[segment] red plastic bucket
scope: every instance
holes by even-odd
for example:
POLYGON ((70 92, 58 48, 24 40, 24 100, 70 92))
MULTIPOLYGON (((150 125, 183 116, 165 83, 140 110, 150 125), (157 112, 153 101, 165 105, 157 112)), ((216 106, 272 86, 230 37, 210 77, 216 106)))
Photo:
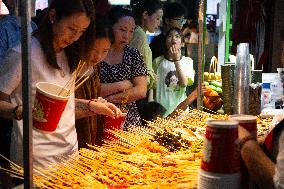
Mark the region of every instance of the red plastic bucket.
POLYGON ((204 142, 203 155, 201 163, 201 169, 208 172, 217 173, 222 173, 227 174, 236 173, 240 171, 240 156, 238 142, 238 124, 236 121, 220 120, 208 120, 207 122, 205 138, 204 142))
POLYGON ((40 82, 36 84, 36 92, 34 104, 33 109, 33 127, 36 127, 35 128, 43 131, 52 132, 56 130, 57 126, 69 98, 69 96, 59 96, 59 92, 63 93, 67 94, 67 90, 65 88, 62 92, 63 87, 51 83, 45 82, 40 82))
POLYGON ((106 139, 110 140, 117 139, 117 137, 116 137, 111 133, 107 130, 118 130, 122 129, 123 124, 124 125, 126 118, 127 113, 123 113, 121 117, 115 118, 114 119, 108 116, 105 116, 104 121, 104 127, 103 138, 106 139))

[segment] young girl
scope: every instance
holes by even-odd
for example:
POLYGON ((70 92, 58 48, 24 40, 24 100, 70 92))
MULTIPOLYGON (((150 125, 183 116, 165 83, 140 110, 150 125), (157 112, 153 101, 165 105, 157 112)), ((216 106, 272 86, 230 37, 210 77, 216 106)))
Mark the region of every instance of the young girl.
MULTIPOLYGON (((92 65, 94 71, 92 75, 76 92, 76 98, 91 99, 97 99, 100 95, 100 67, 99 63, 106 58, 108 52, 114 40, 112 29, 106 18, 96 15, 95 39, 90 52, 89 56, 89 60, 92 65)), ((103 123, 102 116, 96 115, 85 118, 76 119, 76 128, 78 139, 78 148, 87 147, 87 144, 100 144, 102 135, 103 127, 102 129, 103 123)))
POLYGON ((164 117, 165 117, 172 113, 175 109, 181 102, 187 98, 186 93, 186 87, 194 82, 194 78, 193 61, 191 58, 182 56, 181 54, 182 40, 182 35, 180 29, 176 28, 171 28, 166 35, 165 49, 167 50, 165 55, 157 58, 153 61, 153 66, 154 70, 158 77, 155 92, 155 101, 159 103, 166 108, 167 111, 165 112, 164 117))

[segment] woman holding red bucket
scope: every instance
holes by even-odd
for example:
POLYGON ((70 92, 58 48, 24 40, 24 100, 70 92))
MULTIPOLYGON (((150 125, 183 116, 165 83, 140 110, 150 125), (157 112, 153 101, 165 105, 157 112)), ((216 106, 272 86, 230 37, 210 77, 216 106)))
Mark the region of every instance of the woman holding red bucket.
POLYGON ((147 70, 142 56, 137 49, 129 47, 128 44, 132 37, 135 27, 135 23, 133 14, 131 10, 118 6, 111 9, 109 13, 110 25, 111 23, 114 34, 115 40, 105 60, 101 64, 101 75, 100 77, 102 85, 101 90, 101 96, 111 102, 123 107, 127 110, 126 120, 124 125, 125 129, 130 125, 141 125, 141 119, 136 104, 136 100, 141 99, 146 97, 147 87, 147 70))
MULTIPOLYGON (((31 40, 31 44, 32 88, 33 98, 36 90, 36 84, 39 82, 46 82, 61 86, 65 86, 68 81, 70 81, 72 72, 76 66, 73 61, 68 61, 70 57, 66 57, 65 50, 66 47, 79 39, 82 47, 82 51, 87 50, 88 45, 85 41, 87 35, 94 33, 89 26, 93 21, 94 8, 92 0, 55 0, 51 2, 46 18, 43 23, 33 35, 31 40), (82 38, 82 33, 86 35, 82 38)), ((83 115, 88 116, 96 114, 103 114, 115 117, 115 113, 121 116, 121 111, 112 104, 106 102, 85 100, 81 99, 75 100, 74 95, 74 91, 71 90, 71 94, 55 131, 47 133, 37 130, 33 130, 33 153, 34 165, 45 167, 50 163, 59 161, 58 156, 66 156, 76 151, 78 147, 75 126, 75 110, 77 115, 83 115)), ((23 132, 21 117, 22 108, 21 73, 21 50, 20 45, 8 51, 4 64, 1 65, 0 72, 0 92, 1 98, 9 96, 11 102, 0 101, 0 110, 1 116, 14 120, 11 145, 11 160, 22 165, 22 160, 23 156, 22 147, 23 132)))

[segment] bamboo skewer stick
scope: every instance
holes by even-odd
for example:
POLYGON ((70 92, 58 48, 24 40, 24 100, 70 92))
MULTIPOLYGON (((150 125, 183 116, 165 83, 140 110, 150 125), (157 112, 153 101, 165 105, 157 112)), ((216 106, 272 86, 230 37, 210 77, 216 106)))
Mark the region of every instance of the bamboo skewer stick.
POLYGON ((12 165, 19 169, 24 169, 22 167, 11 161, 7 158, 4 156, 0 154, 0 158, 1 157, 7 161, 12 165))
POLYGON ((69 79, 68 81, 63 88, 62 88, 58 94, 58 96, 62 95, 62 94, 64 91, 65 89, 66 91, 75 80, 73 79, 76 79, 77 75, 78 68, 79 69, 80 69, 82 62, 81 60, 80 60, 78 65, 76 69, 72 74, 70 81, 69 79))
POLYGON ((75 85, 75 91, 79 88, 80 88, 81 85, 90 78, 90 76, 86 76, 88 77, 84 78, 84 80, 80 82, 80 83, 75 85))
POLYGON ((23 174, 20 173, 14 170, 10 170, 5 168, 0 167, 0 170, 6 171, 6 172, 15 176, 21 177, 23 180, 23 174))
MULTIPOLYGON (((86 77, 86 76, 90 71, 90 69, 87 69, 80 77, 80 78, 76 80, 75 84, 78 84, 80 81, 81 80, 86 77)), ((78 77, 77 75, 76 79, 78 77)), ((88 76, 87 75, 87 77, 88 77, 88 76)))
POLYGON ((76 80, 79 76, 82 70, 86 63, 86 62, 80 60, 80 61, 76 69, 73 73, 70 80, 66 83, 66 84, 60 91, 58 95, 61 96, 65 95, 64 94, 64 91, 67 90, 65 96, 69 96, 70 95, 73 88, 76 90, 77 89, 90 77, 88 75, 85 79, 82 78, 86 76, 85 75, 91 70, 88 68, 87 69, 80 78, 76 81, 76 80), (81 80, 83 79, 83 81, 81 80))

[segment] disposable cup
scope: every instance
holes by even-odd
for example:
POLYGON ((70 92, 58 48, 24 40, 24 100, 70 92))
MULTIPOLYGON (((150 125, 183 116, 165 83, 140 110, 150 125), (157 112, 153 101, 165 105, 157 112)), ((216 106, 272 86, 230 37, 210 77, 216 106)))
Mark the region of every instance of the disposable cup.
POLYGON ((68 90, 58 85, 46 82, 40 82, 36 84, 36 92, 32 116, 33 114, 33 127, 39 130, 43 131, 52 132, 56 130, 58 124, 66 105, 69 98, 68 91, 68 90))

